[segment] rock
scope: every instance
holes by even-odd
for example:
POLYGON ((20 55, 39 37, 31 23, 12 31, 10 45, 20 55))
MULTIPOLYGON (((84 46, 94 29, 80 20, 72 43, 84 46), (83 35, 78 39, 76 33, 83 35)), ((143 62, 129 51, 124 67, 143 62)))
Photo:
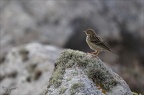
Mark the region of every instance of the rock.
POLYGON ((76 51, 68 49, 69 50, 65 50, 57 60, 55 64, 55 69, 53 73, 51 78, 50 78, 48 87, 45 93, 45 95, 132 95, 132 93, 129 87, 126 83, 119 75, 114 72, 103 62, 97 57, 98 58, 94 58, 89 54, 83 53, 85 52, 76 51))
POLYGON ((5 57, 0 65, 0 85, 1 83, 0 91, 0 95, 7 95, 6 93, 10 94, 11 95, 35 95, 33 94, 41 95, 46 87, 48 83, 49 78, 50 78, 54 68, 54 65, 55 61, 58 57, 60 55, 61 49, 54 46, 38 44, 39 43, 29 43, 29 44, 18 47, 12 48, 5 57), (12 89, 13 87, 13 90, 9 90, 12 89), (8 90, 8 91, 6 90, 7 88, 8 90))

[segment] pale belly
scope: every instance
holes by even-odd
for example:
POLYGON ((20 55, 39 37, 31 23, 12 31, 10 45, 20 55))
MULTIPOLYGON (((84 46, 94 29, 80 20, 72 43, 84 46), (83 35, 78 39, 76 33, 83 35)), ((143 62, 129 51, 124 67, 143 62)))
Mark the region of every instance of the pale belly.
POLYGON ((98 46, 93 44, 94 43, 88 43, 89 46, 92 50, 97 51, 95 50, 102 51, 102 48, 98 46))
POLYGON ((88 45, 92 50, 96 51, 96 50, 100 51, 104 50, 102 48, 90 42, 89 40, 89 43, 87 38, 86 41, 88 45))

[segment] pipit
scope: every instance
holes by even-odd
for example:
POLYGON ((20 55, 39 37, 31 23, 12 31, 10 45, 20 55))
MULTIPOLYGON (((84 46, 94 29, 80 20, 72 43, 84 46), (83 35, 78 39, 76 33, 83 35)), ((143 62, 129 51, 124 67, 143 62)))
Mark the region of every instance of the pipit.
POLYGON ((96 52, 92 52, 93 55, 94 53, 96 57, 99 53, 99 52, 104 51, 105 51, 105 50, 110 52, 116 55, 105 43, 106 42, 102 42, 104 41, 97 35, 93 29, 86 29, 88 30, 84 31, 86 34, 87 35, 86 40, 87 43, 90 48, 96 52))

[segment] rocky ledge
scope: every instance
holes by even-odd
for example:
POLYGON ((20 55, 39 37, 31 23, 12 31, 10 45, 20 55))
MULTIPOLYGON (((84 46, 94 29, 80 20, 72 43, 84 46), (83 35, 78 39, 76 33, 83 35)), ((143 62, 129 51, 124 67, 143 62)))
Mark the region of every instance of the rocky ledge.
POLYGON ((132 95, 132 93, 129 87, 126 83, 119 75, 114 72, 103 62, 97 57, 92 57, 92 55, 79 51, 72 50, 68 49, 61 53, 61 55, 59 59, 58 58, 55 64, 55 68, 51 78, 50 77, 49 84, 45 93, 45 95, 132 95))

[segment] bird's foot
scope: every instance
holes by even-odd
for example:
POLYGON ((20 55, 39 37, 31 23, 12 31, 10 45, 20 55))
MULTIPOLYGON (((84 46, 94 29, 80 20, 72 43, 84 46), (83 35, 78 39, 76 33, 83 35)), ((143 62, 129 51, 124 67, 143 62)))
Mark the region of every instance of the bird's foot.
POLYGON ((94 55, 98 53, 96 52, 90 52, 90 54, 94 54, 94 55))
POLYGON ((97 57, 99 53, 99 51, 97 51, 89 53, 92 54, 92 58, 97 57))
POLYGON ((98 57, 98 53, 94 54, 93 53, 92 58, 98 57))

